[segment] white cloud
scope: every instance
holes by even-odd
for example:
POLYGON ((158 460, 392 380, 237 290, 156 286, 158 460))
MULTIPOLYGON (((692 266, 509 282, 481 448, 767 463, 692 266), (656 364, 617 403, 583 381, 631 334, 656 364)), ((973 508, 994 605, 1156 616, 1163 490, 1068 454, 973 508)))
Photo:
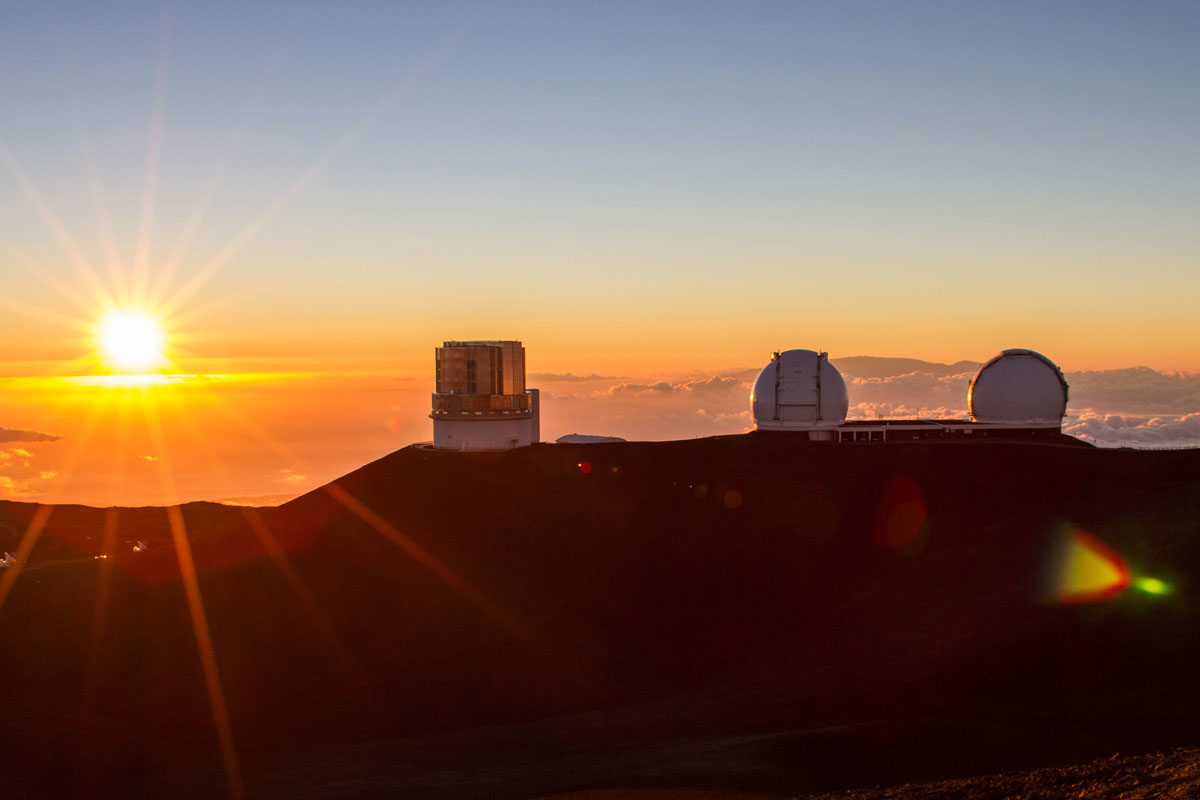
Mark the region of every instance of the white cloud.
POLYGON ((728 421, 735 421, 746 424, 751 424, 753 421, 750 410, 746 410, 738 412, 710 412, 703 408, 698 408, 695 413, 699 417, 704 418, 715 422, 722 423, 728 421))
MULTIPOLYGON (((749 396, 755 369, 739 369, 713 374, 666 378, 651 377, 608 385, 559 384, 560 394, 543 393, 543 434, 546 439, 573 432, 613 435, 631 439, 669 439, 741 432, 752 427, 749 396)), ((1169 446, 1200 445, 1200 376, 1165 373, 1138 367, 1108 371, 1067 373, 1071 402, 1064 431, 1104 445, 1169 446)), ((967 361, 951 365, 929 364, 909 359, 857 359, 846 359, 865 375, 859 378, 844 370, 850 400, 849 419, 924 418, 963 419, 967 417, 967 391, 977 366, 967 361)))
POLYGON ((609 393, 614 395, 629 394, 639 395, 650 394, 661 394, 674 392, 677 388, 676 385, 666 381, 661 381, 653 384, 626 383, 610 387, 609 393))
POLYGON ((749 383, 734 377, 714 375, 706 379, 695 380, 684 383, 679 387, 686 391, 709 394, 714 393, 735 393, 741 396, 748 397, 751 388, 749 383))
POLYGON ((58 473, 55 469, 35 464, 35 454, 23 448, 10 447, 0 451, 0 462, 5 472, 0 477, 0 497, 21 500, 30 500, 40 498, 44 493, 47 482, 57 477, 58 473))
POLYGON ((966 415, 967 392, 973 371, 945 374, 940 374, 930 371, 917 371, 893 375, 848 379, 847 385, 851 406, 849 418, 860 418, 962 417, 966 415))
POLYGON ((739 371, 712 374, 696 374, 614 384, 609 386, 559 386, 556 394, 543 393, 542 438, 553 439, 562 434, 579 433, 617 436, 635 440, 670 439, 743 432, 750 424, 749 403, 750 386, 739 371))
POLYGON ((1102 413, 1089 410, 1073 419, 1068 418, 1063 431, 1103 446, 1164 447, 1200 446, 1200 413, 1180 415, 1157 415, 1152 417, 1102 413))
POLYGON ((281 475, 278 480, 285 483, 297 484, 308 481, 308 477, 294 470, 285 468, 280 470, 281 475))
POLYGON ((29 481, 17 478, 7 475, 0 475, 0 497, 19 500, 33 498, 38 496, 42 493, 32 488, 29 481))
POLYGON ((851 405, 847 415, 847 419, 910 419, 923 418, 946 419, 961 419, 967 417, 966 409, 952 408, 941 406, 932 407, 921 405, 909 405, 902 403, 895 404, 883 402, 867 402, 851 405))

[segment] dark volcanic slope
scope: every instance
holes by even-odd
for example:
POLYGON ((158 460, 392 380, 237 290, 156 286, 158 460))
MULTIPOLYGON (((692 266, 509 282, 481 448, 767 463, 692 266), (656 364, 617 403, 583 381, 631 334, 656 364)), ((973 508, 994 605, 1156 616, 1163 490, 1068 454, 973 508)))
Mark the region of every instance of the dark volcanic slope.
MULTIPOLYGON (((540 446, 499 454, 463 454, 404 449, 280 508, 251 511, 199 503, 182 508, 248 791, 295 795, 524 796, 610 785, 720 786, 790 794, 1005 770, 1196 742, 1200 690, 1194 678, 1200 640, 1194 592, 1200 561, 1200 451, 1138 452, 1033 444, 820 444, 785 435, 750 435, 679 442, 540 446), (1101 604, 1060 605, 1045 600, 1059 545, 1070 530, 1086 530, 1122 555, 1134 573, 1167 579, 1176 591, 1158 598, 1130 590, 1101 604)), ((164 509, 57 509, 0 614, 3 737, 12 785, 33 791, 211 794, 224 783, 205 684, 164 509), (128 542, 149 540, 148 552, 132 553, 128 542)), ((0 549, 13 550, 34 508, 0 503, 0 549)))

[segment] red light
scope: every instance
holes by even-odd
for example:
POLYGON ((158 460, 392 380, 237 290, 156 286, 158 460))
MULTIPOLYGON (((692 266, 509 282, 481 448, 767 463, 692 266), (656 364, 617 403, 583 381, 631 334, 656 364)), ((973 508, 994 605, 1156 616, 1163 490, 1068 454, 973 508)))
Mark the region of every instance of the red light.
POLYGON ((912 481, 897 475, 887 485, 881 502, 879 515, 873 534, 873 541, 877 545, 902 555, 910 555, 921 549, 928 532, 927 506, 921 490, 912 481))
POLYGON ((581 473, 586 474, 590 473, 592 470, 592 466, 590 462, 585 461, 578 464, 581 473))

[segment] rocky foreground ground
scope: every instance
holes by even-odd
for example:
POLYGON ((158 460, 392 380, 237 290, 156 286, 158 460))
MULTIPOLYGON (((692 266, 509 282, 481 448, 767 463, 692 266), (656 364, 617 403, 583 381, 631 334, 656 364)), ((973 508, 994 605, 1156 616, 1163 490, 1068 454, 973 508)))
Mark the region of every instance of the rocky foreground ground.
POLYGON ((249 509, 194 503, 178 509, 103 509, 0 502, 0 550, 16 554, 0 583, 10 589, 0 609, 0 740, 7 796, 368 798, 526 800, 540 796, 683 798, 680 787, 710 792, 692 797, 846 797, 1185 797, 1197 786, 1195 746, 1200 745, 1200 451, 1104 451, 1071 441, 820 444, 785 435, 749 434, 681 442, 544 445, 503 453, 465 454, 405 448, 279 508, 249 509), (1082 551, 1082 573, 1098 572, 1099 584, 1063 581, 1082 551))
MULTIPOLYGON (((1172 751, 1133 756, 1119 754, 1077 765, 963 779, 811 795, 797 795, 792 800, 1015 800, 1058 800, 1066 798, 1085 800, 1192 800, 1200 796, 1200 748, 1180 748, 1172 751)), ((646 790, 618 789, 605 791, 587 791, 553 796, 543 800, 778 800, 769 795, 704 790, 668 789, 646 790)))

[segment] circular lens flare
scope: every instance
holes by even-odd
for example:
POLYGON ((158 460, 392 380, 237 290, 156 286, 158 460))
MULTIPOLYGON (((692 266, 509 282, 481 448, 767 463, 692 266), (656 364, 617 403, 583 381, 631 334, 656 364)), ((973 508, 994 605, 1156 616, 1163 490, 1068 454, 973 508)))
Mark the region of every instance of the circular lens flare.
POLYGON ((107 361, 116 369, 123 371, 143 371, 158 367, 165 363, 165 338, 160 323, 145 312, 136 310, 112 311, 101 321, 98 330, 98 337, 100 348, 107 361))

